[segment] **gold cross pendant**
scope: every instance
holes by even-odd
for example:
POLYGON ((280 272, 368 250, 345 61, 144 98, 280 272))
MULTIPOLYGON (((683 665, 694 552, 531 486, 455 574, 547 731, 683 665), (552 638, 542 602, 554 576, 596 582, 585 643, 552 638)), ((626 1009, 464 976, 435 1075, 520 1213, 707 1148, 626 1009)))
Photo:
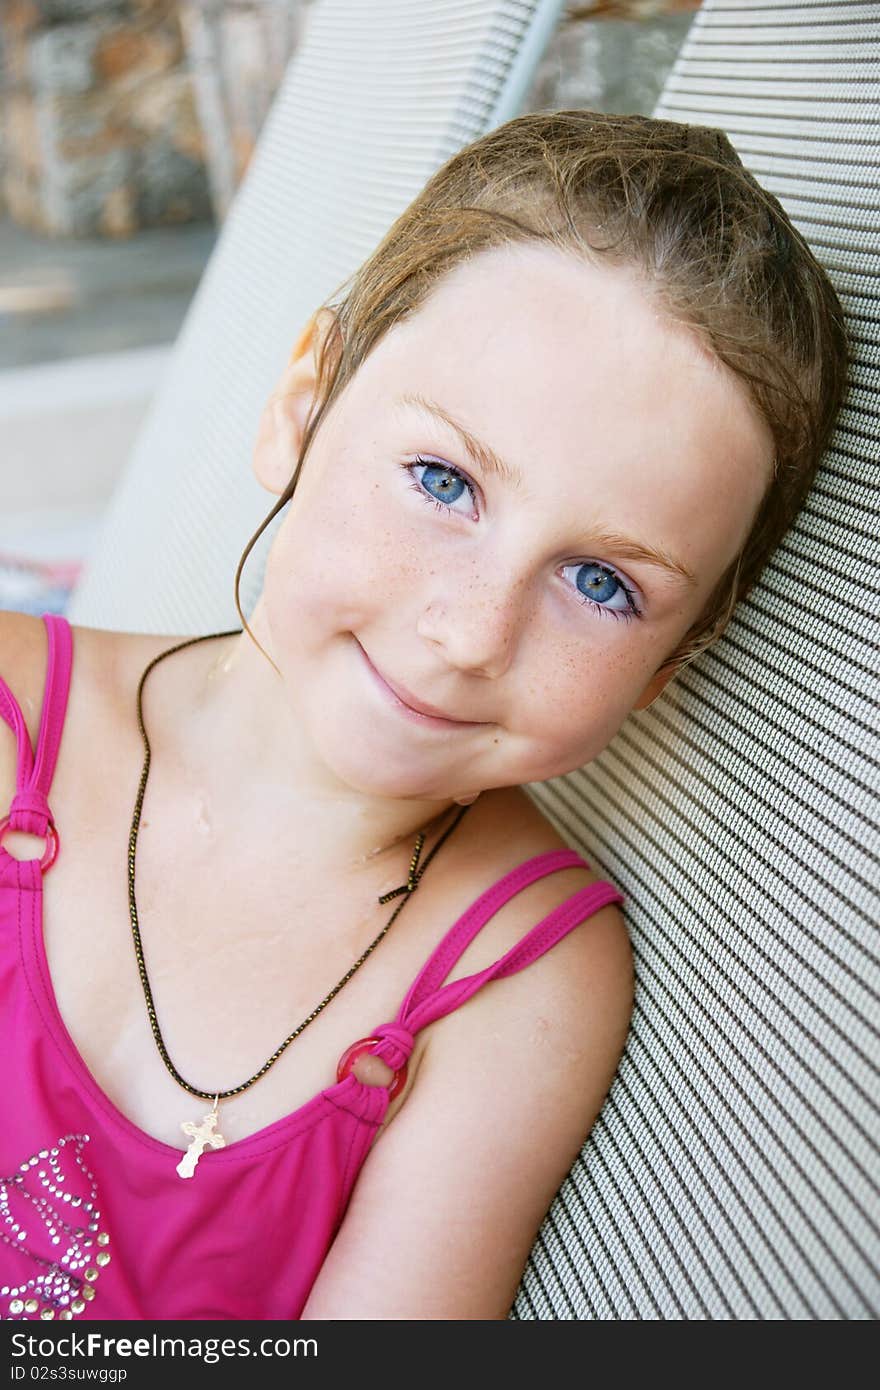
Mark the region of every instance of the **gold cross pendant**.
POLYGON ((192 1138, 189 1147, 176 1167, 177 1172, 181 1178, 191 1178, 194 1174, 196 1166, 206 1147, 217 1149, 225 1147, 226 1142, 222 1134, 215 1131, 218 1120, 218 1097, 215 1096, 212 1111, 198 1124, 191 1122, 183 1122, 181 1126, 184 1133, 192 1138))

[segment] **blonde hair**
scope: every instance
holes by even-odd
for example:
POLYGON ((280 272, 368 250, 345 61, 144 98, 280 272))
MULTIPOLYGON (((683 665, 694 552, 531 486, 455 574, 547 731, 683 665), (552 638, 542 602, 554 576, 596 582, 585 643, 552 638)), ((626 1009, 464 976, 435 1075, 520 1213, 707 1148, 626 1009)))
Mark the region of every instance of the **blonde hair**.
POLYGON ((542 242, 597 263, 634 268, 657 305, 670 319, 690 327, 702 344, 744 384, 755 407, 769 428, 775 448, 772 473, 743 548, 718 581, 700 614, 663 666, 682 667, 719 638, 740 598, 751 588, 800 509, 828 443, 846 387, 848 354, 842 307, 828 277, 775 198, 756 183, 721 130, 640 116, 562 110, 519 115, 459 151, 433 175, 365 262, 323 306, 331 325, 318 347, 318 372, 315 399, 291 481, 246 547, 235 574, 235 603, 247 631, 239 600, 239 580, 246 559, 263 530, 292 496, 319 422, 390 327, 416 312, 441 279, 459 263, 505 243, 542 242))

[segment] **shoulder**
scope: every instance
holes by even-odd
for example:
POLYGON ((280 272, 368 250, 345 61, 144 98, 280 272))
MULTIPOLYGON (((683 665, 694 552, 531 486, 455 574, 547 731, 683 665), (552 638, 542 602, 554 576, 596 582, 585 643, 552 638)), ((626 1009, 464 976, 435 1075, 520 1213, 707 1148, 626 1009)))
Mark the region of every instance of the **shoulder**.
MULTIPOLYGON (((629 934, 620 905, 612 903, 593 910, 585 903, 582 918, 563 937, 522 968, 483 987, 463 1006, 434 1024, 424 1050, 425 1075, 437 1066, 457 1072, 477 1053, 484 1055, 487 1036, 509 1064, 514 1059, 522 1077, 547 1090, 547 1068, 556 1068, 562 1093, 573 1084, 580 1098, 594 1091, 598 1101, 609 1088, 628 1034, 634 998, 634 962, 629 934)), ((553 911, 589 885, 606 878, 595 866, 587 864, 554 872, 522 889, 487 922, 447 977, 449 982, 481 971, 502 958, 553 911)), ((492 873, 484 874, 489 883, 536 855, 569 847, 524 791, 518 791, 500 807, 489 809, 509 831, 490 859, 492 873)), ((505 1064, 490 1058, 484 1063, 489 1073, 505 1064)))
POLYGON ((48 649, 45 624, 39 617, 0 609, 0 673, 20 706, 33 742, 38 731, 48 658, 48 649))
MULTIPOLYGON (((129 681, 130 654, 133 647, 139 652, 144 643, 154 645, 163 640, 107 630, 71 625, 73 656, 69 711, 74 702, 88 712, 92 726, 101 729, 109 729, 113 712, 122 707, 120 693, 129 681)), ((48 640, 46 626, 41 617, 0 609, 0 673, 22 712, 33 749, 37 747, 48 666, 48 640)), ((4 813, 15 792, 17 761, 17 741, 5 721, 0 719, 0 806, 4 813)))
MULTIPOLYGON (((634 960, 628 929, 620 906, 614 903, 593 909, 587 899, 569 932, 512 974, 493 978, 461 1005, 436 1021, 419 1036, 418 1070, 407 1098, 392 1122, 399 1125, 408 1109, 410 1125, 424 1122, 434 1104, 469 1115, 476 1099, 481 1113, 492 1122, 497 1143, 517 1145, 538 1118, 548 1144, 543 1156, 560 1182, 585 1139, 611 1085, 628 1036, 634 1001, 634 960)), ((458 866, 466 886, 455 907, 466 907, 481 891, 530 858, 569 846, 523 790, 512 789, 487 798, 467 837, 480 863, 471 878, 463 861, 458 866)), ((485 923, 446 977, 446 984, 479 973, 499 961, 562 904, 605 875, 587 862, 581 866, 553 872, 518 892, 485 923)))
MULTIPOLYGON (((18 702, 34 746, 38 736, 48 664, 48 642, 46 626, 41 617, 0 609, 0 673, 18 702)), ((146 638, 133 634, 71 625, 73 650, 72 681, 88 690, 90 695, 100 694, 111 700, 125 682, 127 654, 133 646, 156 643, 164 639, 146 638)))
MULTIPOLYGON (((20 708, 31 739, 31 746, 35 748, 39 727, 48 659, 48 647, 45 624, 39 617, 7 610, 0 610, 0 673, 20 708)), ((0 721, 0 813, 4 815, 15 792, 17 761, 17 746, 13 732, 4 719, 0 721)))
MULTIPOLYGON (((388 1109, 383 1128, 387 1130, 424 1090, 423 1077, 432 1071, 453 1078, 467 1068, 475 1053, 486 1056, 485 1038, 496 1040, 498 1057, 521 1054, 518 1065, 539 1073, 560 1049, 569 1059, 578 1054, 597 1077, 606 1075, 609 1086, 628 1032, 634 997, 633 953, 624 914, 615 902, 592 910, 588 901, 567 934, 515 972, 487 982, 464 1003, 417 1034, 408 1085, 388 1109)), ((518 788, 482 794, 419 888, 429 930, 424 950, 434 947, 478 898, 511 871, 537 856, 569 847, 527 794, 518 788)), ((499 962, 560 906, 605 876, 585 860, 581 865, 552 872, 528 885, 491 913, 445 977, 445 986, 477 974, 499 962)))
MULTIPOLYGON (((539 855, 570 847, 523 789, 511 788, 483 795, 462 824, 455 860, 440 886, 449 897, 455 882, 455 914, 512 870, 539 855)), ((624 916, 618 904, 609 904, 592 912, 585 910, 584 922, 524 969, 519 987, 513 983, 519 976, 507 977, 505 993, 511 1000, 519 988, 534 1001, 545 988, 562 1004, 566 995, 577 994, 585 981, 619 976, 624 996, 632 994, 632 951, 624 916)), ((553 910, 591 884, 606 878, 600 869, 585 860, 581 865, 552 872, 519 891, 486 922, 448 977, 450 981, 486 968, 504 955, 553 910)), ((500 999, 501 990, 485 989, 471 1001, 487 1008, 500 999)))
MULTIPOLYGON (((406 1102, 378 1137, 358 1179, 343 1226, 304 1311, 304 1318, 505 1318, 540 1224, 583 1146, 608 1094, 627 1038, 633 1003, 632 953, 623 915, 611 904, 589 914, 562 939, 517 973, 492 980, 462 1005, 430 1025, 406 1102)), ((505 954, 556 906, 601 875, 589 867, 557 872, 521 891, 478 935, 447 979, 475 973, 505 954)), ((506 848, 486 826, 482 887, 531 856, 565 846, 544 818, 515 799, 486 807, 470 828, 473 845, 485 814, 510 828, 506 848)), ((470 897, 474 882, 462 854, 456 866, 464 871, 470 897)))

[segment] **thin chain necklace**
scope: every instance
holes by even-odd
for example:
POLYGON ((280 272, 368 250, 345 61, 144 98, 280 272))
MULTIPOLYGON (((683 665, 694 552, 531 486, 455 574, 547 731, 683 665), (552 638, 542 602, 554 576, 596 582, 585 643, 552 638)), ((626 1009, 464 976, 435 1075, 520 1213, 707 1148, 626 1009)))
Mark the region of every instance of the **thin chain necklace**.
POLYGON ((135 866, 136 846, 142 807, 151 761, 151 750, 143 720, 142 693, 146 679, 153 667, 172 654, 194 644, 220 637, 240 636, 243 628, 187 639, 155 657, 146 667, 140 679, 137 692, 138 723, 145 748, 145 756, 131 826, 128 856, 128 882, 130 914, 136 959, 152 1033, 164 1065, 177 1084, 193 1096, 213 1101, 212 1111, 197 1125, 187 1121, 180 1126, 186 1135, 193 1137, 190 1147, 176 1168, 181 1177, 191 1177, 205 1147, 220 1148, 227 1142, 217 1130, 219 1102, 244 1092, 264 1076, 287 1048, 339 992, 377 947, 418 887, 428 865, 458 825, 471 806, 462 807, 419 868, 419 863, 426 836, 424 831, 418 833, 405 884, 378 897, 378 903, 383 904, 401 895, 401 900, 377 936, 325 997, 285 1039, 250 1078, 226 1090, 208 1091, 196 1087, 182 1076, 172 1062, 160 1029, 144 957, 138 920, 135 893, 135 866))

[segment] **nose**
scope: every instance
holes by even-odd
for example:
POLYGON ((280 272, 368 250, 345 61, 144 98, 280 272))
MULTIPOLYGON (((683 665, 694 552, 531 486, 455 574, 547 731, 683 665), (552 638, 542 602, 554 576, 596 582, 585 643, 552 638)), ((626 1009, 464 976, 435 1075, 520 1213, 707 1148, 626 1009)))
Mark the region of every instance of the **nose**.
POLYGON ((509 586, 502 591, 496 584, 487 585, 472 576, 463 581, 454 591, 428 597, 421 611, 417 626, 418 633, 425 641, 441 649, 447 662, 459 670, 497 680, 510 668, 521 631, 523 616, 523 586, 509 586))

